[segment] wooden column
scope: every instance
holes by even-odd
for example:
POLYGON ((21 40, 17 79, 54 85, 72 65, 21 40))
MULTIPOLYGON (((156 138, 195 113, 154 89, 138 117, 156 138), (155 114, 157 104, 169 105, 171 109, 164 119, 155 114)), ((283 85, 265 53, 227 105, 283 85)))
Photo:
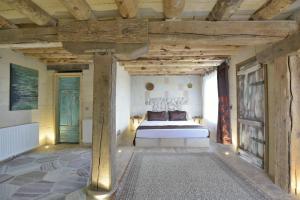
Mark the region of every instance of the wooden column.
POLYGON ((114 162, 116 140, 115 121, 115 101, 116 91, 115 87, 116 81, 116 66, 110 53, 109 55, 94 55, 94 79, 93 116, 92 151, 92 169, 90 190, 94 196, 112 192, 115 183, 114 162))

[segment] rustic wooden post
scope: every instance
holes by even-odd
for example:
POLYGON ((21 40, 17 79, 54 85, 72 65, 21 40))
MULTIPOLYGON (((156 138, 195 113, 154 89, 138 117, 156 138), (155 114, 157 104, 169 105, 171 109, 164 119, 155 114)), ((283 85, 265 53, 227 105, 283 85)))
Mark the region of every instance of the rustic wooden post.
POLYGON ((91 184, 87 193, 97 198, 97 199, 106 197, 113 193, 115 181, 114 165, 116 144, 115 125, 115 99, 116 93, 115 89, 116 79, 116 66, 110 53, 107 55, 94 55, 94 79, 93 116, 93 122, 92 145, 92 163, 91 184))

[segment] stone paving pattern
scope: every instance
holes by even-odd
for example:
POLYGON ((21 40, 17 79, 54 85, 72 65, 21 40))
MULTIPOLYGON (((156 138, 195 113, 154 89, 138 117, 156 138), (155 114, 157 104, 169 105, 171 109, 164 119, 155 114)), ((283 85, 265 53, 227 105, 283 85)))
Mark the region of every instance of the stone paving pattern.
POLYGON ((76 147, 78 148, 63 148, 59 149, 55 148, 47 150, 40 150, 20 156, 12 160, 0 163, 0 200, 33 200, 37 199, 42 200, 56 200, 65 199, 66 195, 86 186, 89 180, 90 170, 91 152, 90 148, 76 147))

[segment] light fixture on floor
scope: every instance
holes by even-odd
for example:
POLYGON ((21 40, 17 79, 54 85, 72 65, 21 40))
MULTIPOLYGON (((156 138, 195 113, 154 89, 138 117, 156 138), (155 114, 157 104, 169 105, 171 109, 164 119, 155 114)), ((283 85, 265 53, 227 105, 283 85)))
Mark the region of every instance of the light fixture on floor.
POLYGON ((51 146, 48 145, 46 145, 45 148, 47 149, 51 146))
POLYGON ((230 153, 226 151, 225 154, 227 157, 230 153))

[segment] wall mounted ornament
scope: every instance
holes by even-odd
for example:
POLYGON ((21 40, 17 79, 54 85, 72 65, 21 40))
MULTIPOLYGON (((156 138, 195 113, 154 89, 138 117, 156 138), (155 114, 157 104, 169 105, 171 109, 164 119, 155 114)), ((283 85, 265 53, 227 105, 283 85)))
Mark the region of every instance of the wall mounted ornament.
POLYGON ((146 83, 146 86, 145 86, 148 91, 152 91, 154 88, 154 84, 150 82, 146 83))
POLYGON ((190 90, 193 86, 192 83, 188 83, 187 86, 190 90))
POLYGON ((146 99, 145 104, 148 105, 152 106, 152 111, 169 111, 180 110, 182 109, 182 105, 187 105, 188 103, 188 98, 184 97, 179 97, 167 98, 159 97, 157 98, 150 98, 146 99))

